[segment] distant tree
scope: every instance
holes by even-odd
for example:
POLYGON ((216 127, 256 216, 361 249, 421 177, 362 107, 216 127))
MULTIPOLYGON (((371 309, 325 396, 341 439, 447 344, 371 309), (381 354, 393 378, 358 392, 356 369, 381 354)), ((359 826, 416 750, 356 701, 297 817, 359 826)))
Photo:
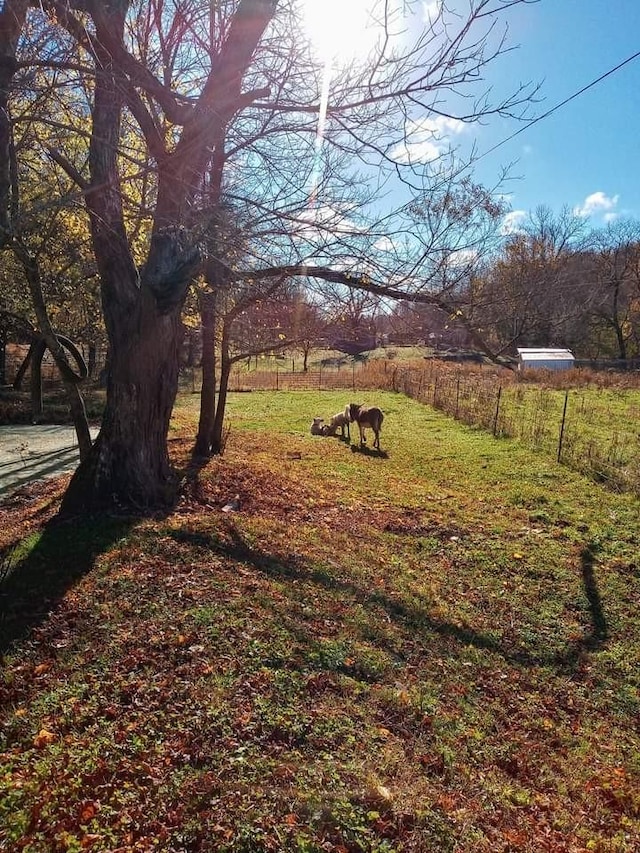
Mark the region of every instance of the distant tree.
POLYGON ((267 282, 261 291, 252 285, 230 284, 224 292, 219 286, 202 294, 202 311, 204 326, 211 332, 203 341, 207 354, 203 361, 203 388, 201 399, 200 420, 193 455, 200 459, 221 453, 224 448, 224 419, 230 378, 233 365, 243 360, 268 352, 273 352, 292 344, 279 329, 279 325, 269 320, 272 304, 270 300, 283 285, 283 279, 267 282))
POLYGON ((327 325, 326 317, 317 305, 310 301, 303 290, 295 289, 291 303, 288 320, 289 334, 290 338, 294 342, 294 348, 303 354, 303 371, 307 373, 309 357, 313 349, 319 347, 325 340, 327 325))
MULTIPOLYGON (((32 134, 29 128, 20 135, 16 135, 16 125, 11 116, 11 92, 18 65, 16 53, 27 15, 27 3, 5 3, 0 15, 0 155, 0 250, 11 255, 10 266, 21 282, 7 301, 17 300, 25 309, 28 295, 28 308, 25 313, 33 318, 34 331, 45 344, 32 340, 31 359, 32 385, 32 417, 37 421, 42 414, 40 364, 45 345, 50 351, 61 374, 77 437, 81 460, 87 460, 91 451, 91 440, 88 423, 78 384, 85 376, 84 367, 76 373, 69 362, 63 343, 55 328, 44 292, 63 285, 70 258, 69 248, 73 243, 72 231, 69 227, 69 208, 65 203, 65 193, 50 180, 52 173, 45 168, 46 178, 34 188, 28 178, 34 165, 37 170, 41 165, 32 150, 32 134), (64 246, 58 245, 60 254, 52 250, 56 234, 66 218, 64 246)), ((19 104, 28 109, 28 95, 23 92, 19 104)), ((31 119, 41 118, 39 110, 31 119)))
POLYGON ((592 236, 590 243, 590 252, 592 288, 592 315, 595 328, 607 332, 611 340, 610 353, 621 360, 637 354, 640 284, 640 223, 634 220, 616 220, 592 236))
POLYGON ((376 320, 380 303, 379 297, 368 292, 346 287, 343 282, 324 281, 320 279, 315 286, 322 299, 323 308, 327 321, 326 329, 329 344, 336 349, 342 349, 346 352, 358 351, 359 345, 364 350, 375 348, 377 327, 376 320))
POLYGON ((474 322, 498 352, 508 351, 517 344, 523 346, 547 346, 565 343, 566 329, 578 312, 585 312, 585 298, 589 296, 586 284, 575 277, 576 260, 584 245, 586 228, 584 221, 565 207, 557 217, 548 207, 538 207, 517 232, 506 236, 501 253, 475 278, 471 289, 474 322))

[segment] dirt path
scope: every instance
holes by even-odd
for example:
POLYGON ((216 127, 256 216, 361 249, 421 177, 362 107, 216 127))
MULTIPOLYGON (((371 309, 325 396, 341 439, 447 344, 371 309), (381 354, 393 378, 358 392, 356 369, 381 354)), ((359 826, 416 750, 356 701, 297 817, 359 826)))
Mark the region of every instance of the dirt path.
MULTIPOLYGON (((32 482, 72 471, 78 466, 79 454, 75 432, 72 426, 46 425, 37 426, 23 425, 0 426, 0 501, 22 486, 32 482)), ((98 429, 93 428, 90 433, 94 439, 97 434, 98 429)))

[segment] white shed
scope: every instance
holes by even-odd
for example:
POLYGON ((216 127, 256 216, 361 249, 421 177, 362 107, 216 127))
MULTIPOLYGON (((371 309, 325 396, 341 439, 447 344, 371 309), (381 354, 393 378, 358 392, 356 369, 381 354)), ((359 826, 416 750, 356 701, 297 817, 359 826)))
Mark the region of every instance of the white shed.
POLYGON ((518 369, 536 369, 559 370, 571 369, 574 366, 575 358, 573 354, 570 350, 563 348, 548 348, 517 348, 518 358, 518 369))

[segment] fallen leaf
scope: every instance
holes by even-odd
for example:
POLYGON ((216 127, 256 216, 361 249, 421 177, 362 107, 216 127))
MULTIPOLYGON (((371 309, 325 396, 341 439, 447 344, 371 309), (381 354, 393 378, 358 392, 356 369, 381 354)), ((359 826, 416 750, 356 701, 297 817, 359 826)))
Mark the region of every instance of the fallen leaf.
POLYGON ((55 735, 51 732, 43 728, 39 731, 38 735, 34 738, 33 743, 36 748, 41 748, 51 743, 55 740, 55 735))
POLYGON ((82 823, 87 823, 93 819, 96 815, 99 810, 99 804, 95 802, 91 801, 84 804, 81 809, 80 818, 82 823))

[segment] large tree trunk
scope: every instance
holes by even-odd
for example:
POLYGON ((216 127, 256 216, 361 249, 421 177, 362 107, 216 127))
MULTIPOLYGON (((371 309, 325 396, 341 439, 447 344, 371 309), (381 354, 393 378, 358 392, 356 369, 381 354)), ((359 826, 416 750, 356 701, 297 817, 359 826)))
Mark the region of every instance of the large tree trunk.
MULTIPOLYGON (((127 3, 122 2, 119 13, 96 19, 98 41, 93 45, 96 64, 95 97, 89 159, 91 182, 84 191, 90 219, 93 245, 102 285, 102 300, 109 341, 110 361, 107 385, 107 400, 100 433, 88 458, 81 462, 65 494, 61 510, 62 514, 89 513, 118 509, 136 512, 168 507, 173 497, 175 481, 169 462, 166 442, 170 416, 177 391, 180 300, 160 311, 154 293, 142 280, 133 258, 125 229, 118 163, 121 117, 126 82, 105 46, 117 41, 121 42, 127 3)), ((159 238, 155 240, 167 251, 155 253, 147 265, 150 277, 167 274, 172 240, 159 238)))
MULTIPOLYGON (((264 30, 276 9, 273 0, 240 0, 225 41, 217 56, 196 106, 188 114, 124 48, 124 28, 128 0, 87 0, 87 6, 97 30, 90 43, 96 66, 89 164, 92 181, 83 188, 91 222, 92 240, 101 282, 102 300, 111 356, 107 388, 107 400, 101 431, 88 459, 80 464, 63 499, 63 514, 120 509, 136 513, 169 508, 175 496, 177 481, 168 457, 167 440, 170 418, 178 387, 179 348, 182 338, 181 307, 201 261, 188 230, 192 206, 213 151, 211 147, 232 116, 250 101, 267 94, 268 89, 242 94, 242 79, 264 30), (118 159, 122 110, 125 100, 138 119, 158 169, 158 188, 149 253, 145 265, 137 270, 126 232, 118 159), (169 151, 152 111, 147 110, 136 88, 149 85, 148 95, 162 99, 162 110, 169 110, 182 129, 178 143, 169 151)), ((82 43, 88 35, 72 17, 65 19, 70 30, 82 43)))
POLYGON ((66 492, 62 507, 63 514, 123 509, 135 512, 146 512, 151 508, 168 509, 174 500, 177 481, 168 456, 167 439, 170 419, 178 387, 178 355, 182 331, 178 310, 164 316, 159 315, 152 299, 148 297, 140 307, 137 335, 118 325, 112 332, 110 365, 107 388, 107 403, 100 432, 88 459, 79 466, 66 492))

